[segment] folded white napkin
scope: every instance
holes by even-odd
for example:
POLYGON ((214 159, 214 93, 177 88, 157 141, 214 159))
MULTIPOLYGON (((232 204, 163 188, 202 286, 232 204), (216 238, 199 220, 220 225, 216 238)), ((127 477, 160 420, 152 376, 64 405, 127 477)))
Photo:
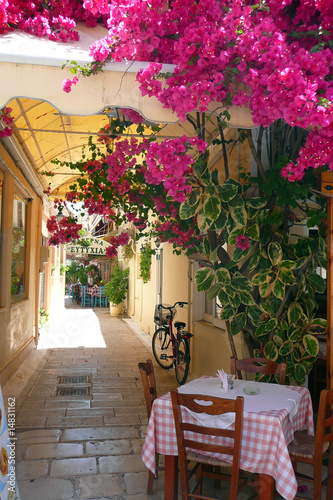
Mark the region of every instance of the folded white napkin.
POLYGON ((218 370, 216 375, 221 381, 221 387, 224 393, 228 391, 228 382, 227 375, 224 371, 223 369, 219 370, 218 370))

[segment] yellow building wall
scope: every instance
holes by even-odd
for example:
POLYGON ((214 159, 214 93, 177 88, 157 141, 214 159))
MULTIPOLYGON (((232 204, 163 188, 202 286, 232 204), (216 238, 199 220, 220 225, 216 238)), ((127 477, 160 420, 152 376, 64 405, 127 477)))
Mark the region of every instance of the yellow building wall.
POLYGON ((0 144, 0 164, 5 176, 3 190, 1 241, 1 271, 0 276, 1 280, 0 325, 0 383, 4 384, 13 374, 36 344, 38 332, 38 315, 39 273, 38 264, 40 240, 40 210, 42 202, 28 183, 6 150, 0 144), (26 241, 25 294, 23 299, 12 303, 11 292, 12 233, 13 219, 13 197, 15 186, 27 198, 26 241))
MULTIPOLYGON (((136 253, 129 263, 130 271, 130 275, 128 299, 128 315, 133 319, 149 334, 153 335, 155 328, 155 324, 153 319, 155 306, 159 301, 157 271, 158 267, 156 255, 152 257, 151 277, 148 283, 144 283, 140 275, 140 245, 136 245, 136 253)), ((162 255, 162 285, 163 291, 162 302, 173 305, 177 301, 183 301, 188 302, 188 279, 187 275, 188 261, 187 257, 183 255, 179 256, 173 254, 171 245, 164 243, 157 252, 162 255)), ((178 309, 177 316, 177 320, 188 322, 188 309, 178 309)))

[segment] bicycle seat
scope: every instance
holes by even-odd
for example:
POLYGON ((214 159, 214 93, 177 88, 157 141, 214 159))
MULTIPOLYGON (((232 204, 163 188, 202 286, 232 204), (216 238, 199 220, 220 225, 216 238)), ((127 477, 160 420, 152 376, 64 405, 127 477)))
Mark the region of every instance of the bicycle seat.
POLYGON ((186 324, 186 323, 178 321, 176 321, 174 325, 176 329, 181 329, 185 328, 186 324))

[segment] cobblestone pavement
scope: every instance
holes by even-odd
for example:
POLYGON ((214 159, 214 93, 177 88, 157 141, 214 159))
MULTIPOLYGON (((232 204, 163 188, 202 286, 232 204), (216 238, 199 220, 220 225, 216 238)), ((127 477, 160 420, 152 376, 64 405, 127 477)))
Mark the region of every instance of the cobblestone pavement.
MULTIPOLYGON (((111 317, 108 309, 100 308, 75 312, 75 308, 64 310, 67 334, 63 325, 52 331, 56 344, 69 346, 35 350, 25 364, 37 364, 27 381, 25 371, 4 386, 4 398, 13 395, 20 388, 17 404, 16 426, 17 434, 17 477, 21 500, 118 499, 134 498, 138 500, 163 498, 163 473, 154 483, 154 496, 145 495, 148 473, 140 457, 147 423, 146 408, 137 363, 153 357, 148 335, 138 333, 124 320, 111 317), (74 339, 78 326, 77 314, 81 314, 81 333, 74 339), (68 395, 69 384, 76 388, 77 395, 68 395), (82 347, 71 347, 76 343, 82 347)), ((171 371, 164 371, 154 362, 158 389, 158 393, 162 394, 177 386, 176 380, 171 371)), ((41 339, 41 344, 51 345, 41 339)))

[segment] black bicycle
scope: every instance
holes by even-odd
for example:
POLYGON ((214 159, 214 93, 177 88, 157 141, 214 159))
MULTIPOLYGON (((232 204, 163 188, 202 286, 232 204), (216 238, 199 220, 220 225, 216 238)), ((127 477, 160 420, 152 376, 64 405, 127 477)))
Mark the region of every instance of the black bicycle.
POLYGON ((177 320, 174 324, 176 331, 176 335, 173 330, 173 320, 177 312, 176 307, 183 307, 188 303, 178 301, 172 306, 165 304, 160 304, 155 307, 154 318, 155 325, 161 326, 155 332, 152 339, 152 348, 155 359, 160 366, 165 369, 169 369, 175 366, 175 373, 177 381, 181 385, 185 383, 188 377, 190 361, 190 353, 189 340, 193 335, 184 330, 186 324, 177 320))

